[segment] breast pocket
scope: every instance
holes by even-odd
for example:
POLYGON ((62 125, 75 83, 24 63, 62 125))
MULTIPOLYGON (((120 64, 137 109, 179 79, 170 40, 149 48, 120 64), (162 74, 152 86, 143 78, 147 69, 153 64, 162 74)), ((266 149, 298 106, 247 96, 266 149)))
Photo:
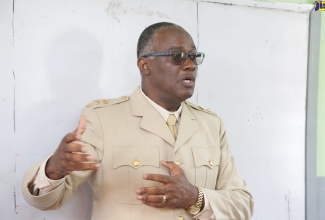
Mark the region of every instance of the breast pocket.
POLYGON ((151 186, 158 185, 154 182, 150 181, 144 181, 142 177, 144 173, 159 173, 159 160, 160 162, 159 147, 157 146, 114 146, 113 149, 112 162, 113 160, 113 177, 114 197, 116 201, 120 203, 133 204, 143 204, 136 199, 135 190, 140 187, 145 186, 151 186))
POLYGON ((220 158, 220 149, 218 148, 202 148, 194 147, 193 146, 192 151, 194 157, 195 173, 195 182, 197 186, 206 188, 211 189, 215 189, 216 183, 217 178, 218 174, 220 158))

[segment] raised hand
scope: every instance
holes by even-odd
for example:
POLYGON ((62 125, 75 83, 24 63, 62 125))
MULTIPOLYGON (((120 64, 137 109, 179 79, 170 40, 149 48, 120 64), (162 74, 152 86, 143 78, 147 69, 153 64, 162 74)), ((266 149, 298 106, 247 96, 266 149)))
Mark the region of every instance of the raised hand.
POLYGON ((197 202, 198 196, 198 192, 196 187, 189 183, 187 179, 184 174, 183 170, 173 162, 169 162, 161 161, 162 165, 169 169, 171 176, 169 176, 158 174, 144 174, 142 179, 149 180, 159 182, 163 184, 162 186, 148 187, 143 187, 136 190, 137 199, 141 201, 146 205, 158 208, 168 207, 171 208, 183 208, 187 210, 188 208, 197 202))
POLYGON ((50 158, 47 163, 45 170, 47 177, 53 180, 59 179, 69 174, 73 171, 91 170, 95 170, 99 168, 100 164, 95 162, 91 156, 87 152, 87 148, 77 143, 77 141, 80 141, 84 132, 86 128, 86 118, 83 114, 79 120, 78 126, 76 130, 72 133, 68 133, 62 140, 60 144, 54 154, 50 158))

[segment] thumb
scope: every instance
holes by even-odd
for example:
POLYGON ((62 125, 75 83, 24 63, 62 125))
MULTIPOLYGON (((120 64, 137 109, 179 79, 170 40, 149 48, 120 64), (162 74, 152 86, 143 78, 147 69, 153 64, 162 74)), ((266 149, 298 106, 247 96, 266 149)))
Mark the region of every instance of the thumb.
POLYGON ((78 126, 75 132, 76 132, 76 137, 79 141, 81 139, 82 135, 86 129, 86 117, 85 115, 81 115, 78 123, 78 126))
POLYGON ((171 176, 174 176, 183 174, 183 170, 177 165, 172 161, 161 161, 161 164, 167 168, 169 169, 171 176))

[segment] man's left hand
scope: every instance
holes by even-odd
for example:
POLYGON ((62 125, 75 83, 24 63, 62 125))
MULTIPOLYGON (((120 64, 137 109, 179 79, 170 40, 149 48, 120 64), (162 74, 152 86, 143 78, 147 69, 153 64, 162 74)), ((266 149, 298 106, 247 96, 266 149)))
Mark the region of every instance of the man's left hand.
POLYGON ((143 187, 136 190, 137 199, 141 201, 146 205, 158 208, 168 207, 169 208, 183 208, 187 210, 191 206, 197 202, 198 196, 198 191, 196 187, 189 183, 187 179, 184 174, 183 170, 173 162, 160 161, 162 165, 169 169, 171 175, 169 176, 158 174, 144 174, 142 179, 154 181, 164 184, 160 186, 150 187, 143 187))

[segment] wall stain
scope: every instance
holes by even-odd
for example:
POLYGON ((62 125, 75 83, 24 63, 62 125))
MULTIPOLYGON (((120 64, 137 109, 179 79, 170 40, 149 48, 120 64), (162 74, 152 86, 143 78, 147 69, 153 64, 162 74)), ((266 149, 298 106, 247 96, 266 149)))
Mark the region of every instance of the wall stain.
POLYGON ((13 39, 13 46, 14 44, 14 37, 15 33, 14 22, 15 6, 15 0, 13 0, 13 9, 12 24, 12 31, 13 37, 12 35, 13 39))
POLYGON ((113 18, 118 22, 120 22, 121 16, 124 14, 133 14, 138 15, 143 14, 149 16, 155 16, 166 19, 169 19, 169 16, 167 14, 157 11, 152 10, 146 7, 132 8, 128 8, 123 2, 116 0, 112 0, 114 1, 110 1, 106 10, 107 14, 113 18))
POLYGON ((14 186, 13 197, 14 195, 14 210, 15 214, 18 214, 17 209, 16 195, 16 191, 14 186))
POLYGON ((16 114, 15 109, 16 111, 15 106, 16 99, 15 101, 16 95, 16 87, 15 82, 16 84, 16 78, 14 70, 13 73, 13 80, 14 86, 13 91, 14 89, 13 94, 13 120, 14 132, 15 134, 16 128, 16 117, 15 119, 16 114))
POLYGON ((285 196, 286 207, 287 219, 290 220, 291 220, 291 193, 289 190, 285 196))

